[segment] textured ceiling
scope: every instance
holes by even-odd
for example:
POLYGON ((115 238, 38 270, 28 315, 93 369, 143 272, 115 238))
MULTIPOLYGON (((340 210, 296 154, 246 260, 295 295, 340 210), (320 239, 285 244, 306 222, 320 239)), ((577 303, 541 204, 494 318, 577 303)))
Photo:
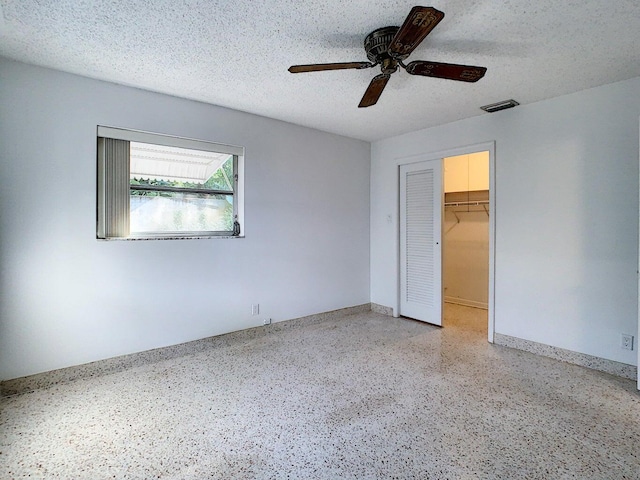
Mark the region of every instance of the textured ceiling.
POLYGON ((420 4, 445 11, 445 18, 407 60, 426 60, 486 66, 488 74, 476 84, 412 76, 401 70, 394 74, 377 105, 364 109, 356 108, 371 78, 379 72, 374 69, 291 74, 286 70, 291 64, 367 61, 362 42, 368 32, 386 25, 400 25, 416 1, 365 0, 329 1, 287 0, 137 0, 0 0, 0 55, 33 64, 228 107, 369 141, 483 114, 479 106, 510 98, 525 104, 595 86, 640 76, 640 0, 437 0, 420 4))

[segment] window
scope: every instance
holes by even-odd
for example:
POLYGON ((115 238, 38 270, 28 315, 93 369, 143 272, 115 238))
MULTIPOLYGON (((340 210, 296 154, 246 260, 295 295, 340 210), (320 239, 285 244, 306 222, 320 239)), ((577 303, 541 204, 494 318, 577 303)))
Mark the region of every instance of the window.
POLYGON ((202 141, 99 126, 98 131, 98 212, 97 237, 101 239, 119 239, 192 238, 241 235, 242 204, 240 175, 244 154, 244 148, 202 141))

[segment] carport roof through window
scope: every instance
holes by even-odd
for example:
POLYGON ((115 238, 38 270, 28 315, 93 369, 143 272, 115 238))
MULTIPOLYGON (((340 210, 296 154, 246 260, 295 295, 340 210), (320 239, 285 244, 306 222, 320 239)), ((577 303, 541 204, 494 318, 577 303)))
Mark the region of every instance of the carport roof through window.
MULTIPOLYGON (((228 154, 158 145, 145 143, 130 142, 130 178, 134 179, 141 178, 152 180, 162 180, 203 184, 232 156, 228 154)), ((229 190, 232 190, 232 185, 228 184, 229 190)))

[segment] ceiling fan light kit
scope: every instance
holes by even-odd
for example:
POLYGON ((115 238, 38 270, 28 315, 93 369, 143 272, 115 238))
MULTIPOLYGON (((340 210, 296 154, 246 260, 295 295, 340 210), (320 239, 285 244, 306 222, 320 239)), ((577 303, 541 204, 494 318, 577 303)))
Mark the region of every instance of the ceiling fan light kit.
POLYGON ((370 62, 353 62, 322 64, 296 65, 289 68, 289 72, 294 73, 347 69, 362 69, 380 66, 381 73, 373 78, 358 107, 368 107, 376 104, 392 74, 401 67, 412 75, 425 76, 467 82, 476 82, 486 74, 486 68, 482 67, 425 61, 412 61, 406 66, 403 62, 426 37, 444 17, 444 13, 432 7, 414 6, 401 27, 391 26, 379 28, 368 34, 364 41, 365 52, 370 62))

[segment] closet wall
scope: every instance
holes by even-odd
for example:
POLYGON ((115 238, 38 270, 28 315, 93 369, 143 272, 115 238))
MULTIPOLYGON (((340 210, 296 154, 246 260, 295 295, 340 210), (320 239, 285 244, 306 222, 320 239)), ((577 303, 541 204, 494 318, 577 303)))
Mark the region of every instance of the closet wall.
POLYGON ((473 154, 444 158, 444 179, 445 189, 443 270, 444 274, 444 298, 448 302, 488 309, 489 249, 489 207, 488 203, 489 177, 489 152, 479 152, 473 154))

